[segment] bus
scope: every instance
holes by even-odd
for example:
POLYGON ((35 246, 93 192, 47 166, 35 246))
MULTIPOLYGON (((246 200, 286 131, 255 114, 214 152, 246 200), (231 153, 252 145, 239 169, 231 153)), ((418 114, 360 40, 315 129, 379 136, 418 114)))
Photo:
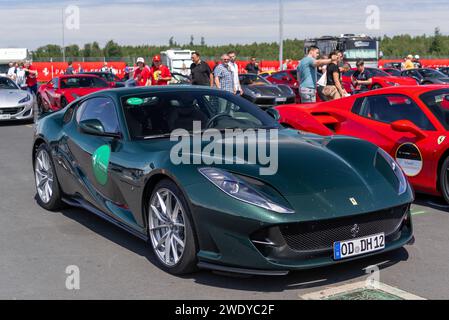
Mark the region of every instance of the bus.
POLYGON ((356 61, 363 58, 366 67, 378 68, 379 60, 381 58, 382 54, 379 49, 379 40, 365 35, 343 34, 338 37, 334 36, 325 36, 318 38, 310 39, 306 39, 304 43, 304 49, 306 54, 310 46, 317 46, 320 50, 320 55, 329 55, 334 50, 340 50, 343 54, 345 63, 349 63, 353 67, 355 67, 356 61))

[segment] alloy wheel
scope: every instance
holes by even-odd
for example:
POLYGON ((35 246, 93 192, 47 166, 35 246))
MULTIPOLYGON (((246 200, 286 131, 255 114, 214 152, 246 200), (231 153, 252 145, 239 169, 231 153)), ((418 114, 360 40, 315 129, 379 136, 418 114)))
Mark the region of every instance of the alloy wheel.
POLYGON ((169 267, 175 266, 182 258, 186 244, 185 211, 182 204, 173 192, 165 188, 161 188, 154 193, 150 201, 149 214, 149 230, 151 242, 155 253, 163 264, 169 267))
POLYGON ((38 194, 42 202, 46 204, 50 202, 53 194, 53 182, 54 176, 52 167, 50 162, 50 158, 48 152, 44 150, 40 150, 38 154, 35 161, 35 181, 38 194))

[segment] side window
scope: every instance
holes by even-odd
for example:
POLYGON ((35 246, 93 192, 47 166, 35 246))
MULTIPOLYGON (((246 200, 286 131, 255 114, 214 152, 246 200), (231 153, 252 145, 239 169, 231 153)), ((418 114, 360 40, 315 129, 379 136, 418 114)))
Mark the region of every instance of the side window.
POLYGON ((284 80, 282 79, 288 76, 286 72, 279 72, 281 73, 274 74, 273 77, 274 79, 279 80, 284 80))
POLYGON ((369 96, 357 99, 352 109, 352 112, 358 114, 363 117, 390 124, 391 123, 400 120, 406 120, 410 121, 423 130, 435 130, 434 126, 430 122, 427 117, 415 102, 409 97, 402 95, 378 95, 374 96, 369 96))
POLYGON ((102 98, 92 98, 84 102, 79 106, 77 110, 76 119, 78 123, 85 120, 98 119, 102 124, 105 132, 110 133, 119 133, 119 126, 118 119, 114 102, 108 98, 100 97, 102 98))

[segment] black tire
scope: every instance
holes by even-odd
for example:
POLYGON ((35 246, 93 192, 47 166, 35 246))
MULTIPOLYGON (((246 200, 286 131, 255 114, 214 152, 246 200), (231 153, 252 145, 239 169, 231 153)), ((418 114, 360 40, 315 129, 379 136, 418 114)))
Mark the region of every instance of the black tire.
POLYGON ((41 95, 37 95, 36 100, 37 100, 38 112, 40 114, 41 114, 46 111, 45 108, 45 106, 43 102, 42 97, 41 95))
POLYGON ((36 198, 39 205, 45 209, 51 211, 56 211, 60 209, 64 206, 62 200, 62 195, 55 169, 50 153, 46 144, 41 144, 35 152, 33 166, 35 179, 36 193, 36 198), (36 169, 38 165, 38 157, 41 153, 46 153, 48 157, 49 161, 49 168, 52 172, 52 177, 53 177, 51 185, 52 193, 48 200, 42 198, 39 192, 38 187, 38 183, 36 169))
POLYGON ((449 203, 449 157, 447 157, 444 161, 441 167, 439 174, 439 184, 441 192, 446 202, 449 203))
POLYGON ((162 180, 156 185, 151 194, 146 200, 148 205, 147 207, 148 229, 149 243, 160 268, 171 274, 178 275, 188 274, 197 271, 197 257, 198 247, 196 239, 196 234, 193 227, 192 216, 185 198, 181 191, 174 182, 168 179, 162 180), (182 214, 184 225, 184 250, 178 262, 173 265, 167 265, 163 260, 158 253, 150 233, 151 218, 152 212, 151 206, 152 200, 161 190, 169 190, 177 199, 182 207, 183 214, 182 214))
POLYGON ((372 90, 377 90, 382 88, 382 86, 378 84, 374 84, 371 89, 372 90))
POLYGON ((61 97, 61 103, 60 101, 61 109, 62 109, 66 107, 68 103, 65 97, 63 97, 65 96, 61 97))

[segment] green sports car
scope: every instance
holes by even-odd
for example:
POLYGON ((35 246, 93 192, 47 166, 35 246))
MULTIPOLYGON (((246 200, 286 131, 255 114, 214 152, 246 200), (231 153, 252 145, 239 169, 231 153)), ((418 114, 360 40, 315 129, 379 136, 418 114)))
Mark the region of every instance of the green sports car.
POLYGON ((84 208, 148 242, 161 268, 173 274, 185 274, 200 268, 251 274, 282 275, 294 270, 323 266, 398 249, 413 238, 410 208, 414 195, 400 168, 388 154, 368 142, 344 136, 323 137, 281 127, 276 121, 278 115, 274 109, 264 112, 247 100, 223 91, 201 87, 171 87, 125 88, 102 91, 80 98, 59 111, 42 116, 36 125, 32 157, 39 205, 48 210, 58 210, 67 205, 84 208))

